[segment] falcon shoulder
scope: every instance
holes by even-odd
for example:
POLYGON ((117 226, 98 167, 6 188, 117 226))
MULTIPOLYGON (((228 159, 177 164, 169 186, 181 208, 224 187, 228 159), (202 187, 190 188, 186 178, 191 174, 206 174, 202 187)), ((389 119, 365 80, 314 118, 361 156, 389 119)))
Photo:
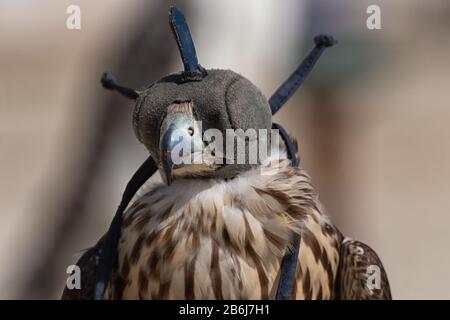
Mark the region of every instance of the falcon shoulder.
POLYGON ((98 260, 98 253, 104 240, 103 236, 96 244, 96 245, 90 248, 85 252, 83 254, 77 262, 76 265, 80 268, 81 284, 81 289, 70 289, 65 286, 61 299, 64 300, 90 300, 94 299, 94 292, 95 286, 96 272, 98 260))
POLYGON ((391 293, 386 272, 380 259, 374 250, 367 245, 359 241, 349 239, 345 239, 342 243, 340 251, 340 255, 339 272, 337 282, 337 296, 342 300, 392 300, 391 293))

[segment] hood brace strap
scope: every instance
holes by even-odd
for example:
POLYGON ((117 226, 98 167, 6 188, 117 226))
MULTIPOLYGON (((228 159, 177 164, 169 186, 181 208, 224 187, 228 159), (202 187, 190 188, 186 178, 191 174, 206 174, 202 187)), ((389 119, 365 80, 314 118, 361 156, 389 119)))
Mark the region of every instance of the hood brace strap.
MULTIPOLYGON (((298 257, 300 249, 300 244, 301 238, 299 234, 295 234, 293 241, 293 246, 292 250, 288 250, 282 260, 280 270, 281 270, 279 283, 276 295, 276 300, 287 300, 291 299, 293 288, 295 284, 296 272, 298 257)), ((299 166, 299 161, 296 154, 296 149, 286 130, 280 125, 274 122, 271 129, 277 129, 287 148, 287 154, 292 163, 292 166, 297 167, 299 166)))
POLYGON ((96 279, 94 295, 95 300, 103 300, 105 290, 113 268, 116 259, 118 243, 120 235, 123 213, 131 200, 138 190, 157 170, 157 165, 150 156, 139 168, 128 183, 126 187, 121 201, 105 237, 105 239, 100 249, 97 254, 98 261, 96 275, 96 279))

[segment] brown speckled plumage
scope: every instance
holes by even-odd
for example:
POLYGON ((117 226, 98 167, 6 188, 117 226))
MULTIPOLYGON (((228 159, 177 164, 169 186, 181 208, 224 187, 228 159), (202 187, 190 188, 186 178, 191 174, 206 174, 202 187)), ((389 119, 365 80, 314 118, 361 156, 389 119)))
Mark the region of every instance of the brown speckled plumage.
MULTIPOLYGON (((390 299, 389 285, 382 264, 374 252, 364 244, 344 238, 323 213, 308 176, 303 169, 292 168, 289 160, 283 159, 279 164, 268 162, 262 168, 256 168, 227 181, 199 179, 178 180, 169 186, 161 183, 155 185, 143 196, 137 199, 125 213, 118 253, 118 260, 105 296, 109 299, 273 299, 277 286, 281 260, 296 233, 301 234, 301 244, 292 299, 390 299), (382 275, 382 290, 369 290, 366 285, 366 269, 371 263, 381 267, 382 275), (363 250, 352 250, 355 245, 363 250)), ((85 256, 93 253, 92 249, 80 259, 79 264, 84 264, 89 260, 89 271, 93 268, 92 259, 85 256)), ((82 298, 65 289, 63 298, 82 298)))

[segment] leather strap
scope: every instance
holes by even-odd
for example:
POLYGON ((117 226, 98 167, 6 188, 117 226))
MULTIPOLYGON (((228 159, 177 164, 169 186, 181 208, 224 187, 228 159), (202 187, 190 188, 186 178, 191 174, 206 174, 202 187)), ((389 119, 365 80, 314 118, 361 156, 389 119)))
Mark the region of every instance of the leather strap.
POLYGON ((326 48, 332 46, 338 42, 330 35, 325 34, 321 34, 314 37, 315 46, 305 58, 295 71, 291 75, 274 93, 269 100, 269 104, 273 115, 283 106, 302 84, 310 73, 323 52, 326 48))
POLYGON ((95 287, 95 300, 102 300, 104 297, 104 292, 112 271, 117 255, 117 249, 120 236, 123 213, 131 200, 135 194, 139 189, 157 170, 157 166, 151 157, 148 157, 147 159, 139 168, 128 183, 124 192, 122 199, 113 219, 101 248, 98 253, 98 262, 95 287))
MULTIPOLYGON (((283 258, 281 265, 281 267, 279 283, 276 295, 276 300, 286 300, 290 299, 292 294, 293 288, 295 284, 297 263, 298 263, 298 257, 300 248, 301 238, 297 233, 293 240, 293 249, 287 252, 283 258)), ((280 125, 276 123, 273 123, 272 128, 277 129, 285 144, 287 149, 288 157, 291 161, 293 166, 298 167, 299 161, 296 155, 296 150, 295 146, 291 140, 285 129, 280 125)))
POLYGON ((207 74, 207 72, 198 62, 197 56, 193 40, 190 33, 185 17, 182 12, 172 5, 169 11, 169 21, 180 52, 184 67, 184 71, 182 74, 183 81, 201 81, 207 74))

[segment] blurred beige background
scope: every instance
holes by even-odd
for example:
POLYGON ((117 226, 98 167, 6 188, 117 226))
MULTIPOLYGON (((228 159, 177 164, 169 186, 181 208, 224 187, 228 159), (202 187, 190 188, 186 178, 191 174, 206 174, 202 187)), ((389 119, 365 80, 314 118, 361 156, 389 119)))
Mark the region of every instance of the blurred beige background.
POLYGON ((275 119, 299 138, 303 166, 308 169, 330 215, 344 233, 368 243, 380 254, 388 273, 395 299, 450 299, 450 293, 450 193, 450 97, 449 82, 450 60, 450 2, 443 0, 406 0, 388 1, 334 0, 158 1, 143 0, 49 1, 1 0, 0 5, 0 251, 0 298, 58 298, 65 283, 66 267, 77 259, 77 252, 91 245, 106 231, 127 181, 147 154, 133 135, 131 124, 131 103, 118 95, 101 89, 99 79, 103 70, 110 70, 123 82, 138 88, 182 67, 167 21, 169 4, 178 4, 185 12, 196 44, 200 62, 205 67, 230 68, 249 78, 269 96, 294 69, 312 46, 312 35, 327 30, 339 39, 339 46, 327 51, 308 81, 275 119), (382 30, 366 29, 366 8, 371 4, 380 5, 382 30), (81 7, 81 30, 68 30, 66 8, 73 3, 81 7))

